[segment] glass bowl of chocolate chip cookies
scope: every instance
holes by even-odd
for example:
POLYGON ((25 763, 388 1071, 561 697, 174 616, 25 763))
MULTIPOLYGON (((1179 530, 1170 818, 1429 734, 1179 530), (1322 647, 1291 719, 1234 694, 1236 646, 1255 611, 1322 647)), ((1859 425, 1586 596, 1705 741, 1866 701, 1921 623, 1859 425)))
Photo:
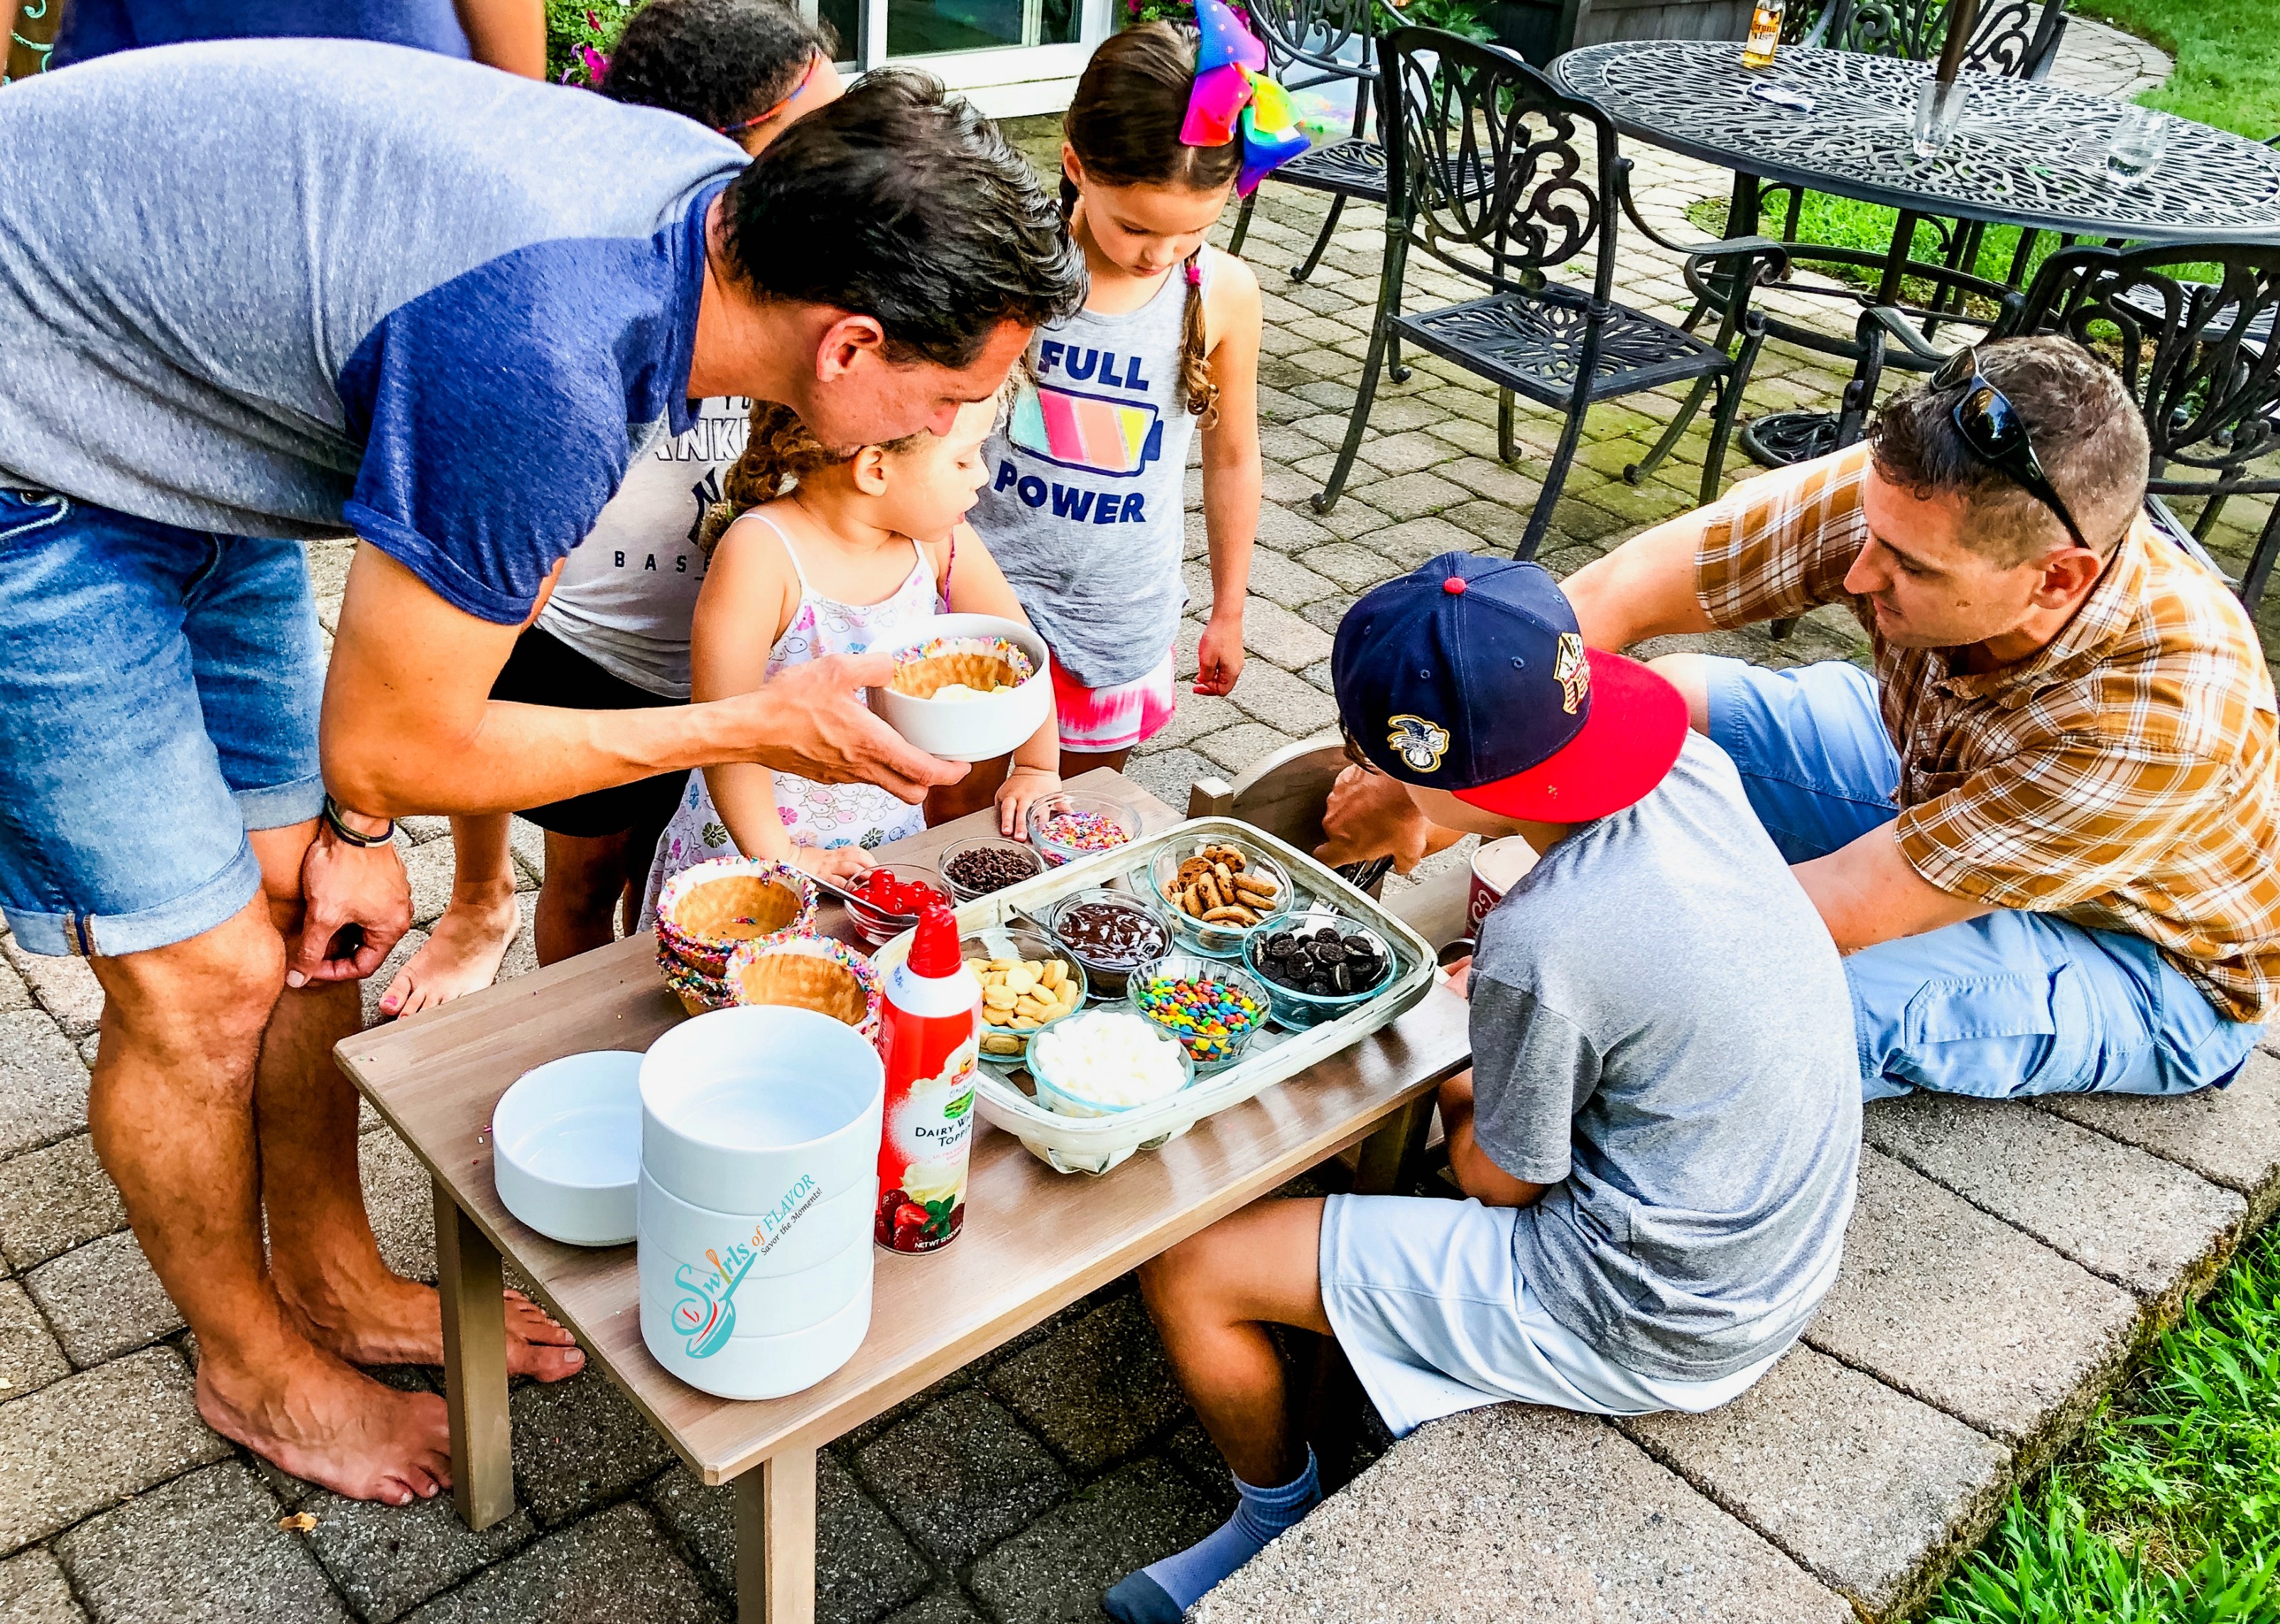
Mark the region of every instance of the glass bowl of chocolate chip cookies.
POLYGON ((1263 921, 1294 906, 1290 877, 1281 865, 1262 851, 1236 841, 1214 838, 1168 844, 1157 851, 1147 868, 1131 876, 1132 887, 1158 897, 1181 944, 1190 951, 1216 958, 1241 957, 1246 939, 1263 921))

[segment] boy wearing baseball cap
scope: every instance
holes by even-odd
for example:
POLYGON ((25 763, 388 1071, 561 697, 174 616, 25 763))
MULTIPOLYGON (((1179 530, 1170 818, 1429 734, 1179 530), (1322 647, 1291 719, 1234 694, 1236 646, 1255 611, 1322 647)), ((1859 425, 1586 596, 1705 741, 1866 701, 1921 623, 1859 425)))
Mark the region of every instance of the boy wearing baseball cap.
POLYGON ((1364 596, 1343 620, 1332 654, 1332 676, 1349 744, 1445 827, 1527 839, 1541 857, 1483 923, 1470 983, 1474 1070, 1444 1083, 1439 1100, 1452 1171, 1469 1200, 1350 1197, 1255 1203, 1143 1267, 1142 1289, 1189 1396, 1236 1478, 1237 1512, 1209 1539, 1126 1579, 1105 1599, 1110 1614, 1130 1624, 1169 1622, 1319 1499, 1312 1453, 1290 1437, 1271 1323, 1335 1334, 1391 1431, 1503 1399, 1612 1415, 1711 1409, 1740 1395, 1792 1343, 1836 1275, 1853 1195, 1861 1120, 1849 993, 1829 931, 1748 807, 1739 774, 1716 745, 1691 732, 1679 693, 1640 664, 1584 647, 1565 596, 1541 566, 1451 552, 1364 596))

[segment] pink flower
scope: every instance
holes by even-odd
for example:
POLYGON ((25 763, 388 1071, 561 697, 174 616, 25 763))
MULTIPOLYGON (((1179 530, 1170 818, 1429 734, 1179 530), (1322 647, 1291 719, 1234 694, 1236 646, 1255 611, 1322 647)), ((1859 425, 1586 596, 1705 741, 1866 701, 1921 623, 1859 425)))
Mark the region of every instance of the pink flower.
POLYGON ((577 48, 586 68, 589 83, 598 88, 603 82, 608 68, 608 58, 590 46, 582 43, 577 48))

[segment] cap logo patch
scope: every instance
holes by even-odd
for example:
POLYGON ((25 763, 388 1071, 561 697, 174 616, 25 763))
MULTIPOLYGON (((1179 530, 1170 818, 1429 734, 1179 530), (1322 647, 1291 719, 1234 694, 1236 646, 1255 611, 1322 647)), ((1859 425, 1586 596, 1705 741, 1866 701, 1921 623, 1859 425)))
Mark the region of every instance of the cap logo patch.
POLYGON ((1438 726, 1412 713, 1390 717, 1391 729, 1387 736, 1390 744, 1411 769, 1421 773, 1437 771, 1452 742, 1449 733, 1438 726))
POLYGON ((1590 667, 1583 639, 1575 633, 1561 633, 1558 639, 1553 674, 1561 686, 1563 711, 1575 715, 1589 696, 1590 667))

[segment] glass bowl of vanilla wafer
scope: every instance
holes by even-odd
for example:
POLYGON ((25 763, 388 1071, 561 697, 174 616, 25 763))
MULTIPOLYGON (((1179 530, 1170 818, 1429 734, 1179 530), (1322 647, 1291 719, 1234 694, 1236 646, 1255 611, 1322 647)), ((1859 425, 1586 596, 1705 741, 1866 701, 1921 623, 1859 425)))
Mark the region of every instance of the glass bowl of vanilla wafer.
POLYGON ((1238 958, 1251 933, 1267 919, 1294 905, 1289 874, 1271 856, 1242 842, 1213 835, 1160 847, 1147 867, 1131 875, 1129 884, 1159 898, 1179 943, 1189 951, 1218 958, 1238 958))

